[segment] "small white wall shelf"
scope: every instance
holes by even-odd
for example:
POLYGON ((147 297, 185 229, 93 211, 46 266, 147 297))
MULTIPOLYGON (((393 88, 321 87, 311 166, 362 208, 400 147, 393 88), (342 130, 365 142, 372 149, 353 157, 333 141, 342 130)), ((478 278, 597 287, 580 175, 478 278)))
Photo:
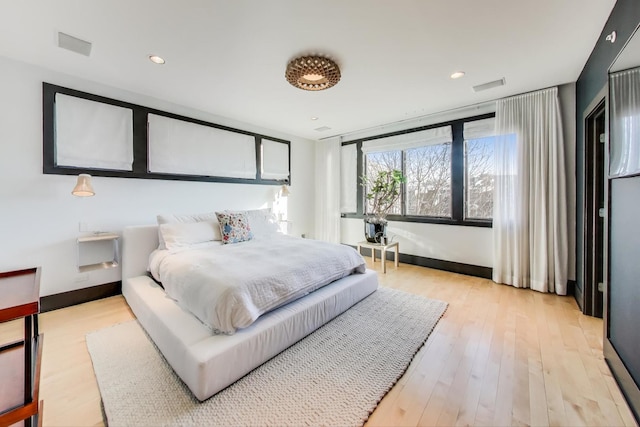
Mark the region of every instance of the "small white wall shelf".
POLYGON ((119 235, 112 233, 98 233, 84 236, 77 238, 78 272, 85 272, 100 269, 110 268, 118 266, 119 262, 119 247, 118 243, 119 235))
POLYGON ((286 220, 279 220, 278 223, 279 231, 284 234, 289 235, 291 234, 291 227, 292 221, 286 220))

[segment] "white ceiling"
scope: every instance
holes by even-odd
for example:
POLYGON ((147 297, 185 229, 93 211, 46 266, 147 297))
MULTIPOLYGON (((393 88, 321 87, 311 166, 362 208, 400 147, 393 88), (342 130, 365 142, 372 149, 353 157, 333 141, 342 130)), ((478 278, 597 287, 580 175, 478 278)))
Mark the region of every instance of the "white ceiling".
POLYGON ((576 81, 616 0, 312 0, 135 0, 0 0, 0 55, 215 114, 314 140, 564 83, 576 81), (304 54, 324 54, 338 62, 343 76, 338 85, 325 91, 309 92, 294 88, 283 78, 287 62, 304 54), (90 58, 56 47, 58 30, 93 43, 90 58), (476 93, 470 87, 505 77, 507 83, 502 87, 476 93), (158 67, 146 58, 151 53, 163 56, 167 64, 158 67), (459 69, 465 71, 467 76, 453 81, 448 76, 459 69), (313 129, 326 125, 332 129, 320 133, 313 129))

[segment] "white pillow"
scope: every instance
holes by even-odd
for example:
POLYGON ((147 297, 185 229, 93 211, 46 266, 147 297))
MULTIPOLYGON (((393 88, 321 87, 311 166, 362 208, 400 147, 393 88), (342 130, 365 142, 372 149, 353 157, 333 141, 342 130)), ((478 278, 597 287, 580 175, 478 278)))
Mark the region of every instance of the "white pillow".
POLYGON ((204 212, 206 213, 188 214, 171 214, 157 215, 157 224, 178 223, 189 223, 205 221, 213 221, 217 222, 217 218, 215 212, 204 212))
POLYGON ((271 211, 271 209, 267 208, 265 209, 249 210, 245 211, 250 227, 254 237, 259 237, 268 236, 274 233, 279 233, 280 231, 278 222, 275 215, 271 211))
MULTIPOLYGON (((219 225, 215 212, 205 212, 207 213, 189 214, 171 214, 157 215, 157 223, 160 225, 165 224, 188 223, 193 223, 205 221, 213 222, 215 230, 216 236, 213 240, 222 241, 222 236, 220 232, 219 225)), ((159 243, 158 249, 166 249, 167 247, 159 227, 158 231, 159 243)))
POLYGON ((220 240, 220 231, 218 222, 208 221, 199 221, 201 222, 179 223, 159 224, 159 232, 165 244, 166 249, 170 250, 188 247, 197 244, 216 240, 220 240))

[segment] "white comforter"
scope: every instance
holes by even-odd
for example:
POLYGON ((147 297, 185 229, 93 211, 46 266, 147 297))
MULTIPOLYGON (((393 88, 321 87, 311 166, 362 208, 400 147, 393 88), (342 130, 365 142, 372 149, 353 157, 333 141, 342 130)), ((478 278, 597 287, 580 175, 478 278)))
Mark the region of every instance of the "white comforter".
POLYGON ((238 328, 244 328, 252 324, 260 315, 309 293, 336 280, 354 273, 365 273, 364 259, 351 247, 313 240, 278 235, 266 240, 255 239, 247 242, 226 245, 214 244, 173 253, 167 250, 157 250, 150 257, 150 271, 162 284, 168 295, 217 333, 233 334, 238 328))

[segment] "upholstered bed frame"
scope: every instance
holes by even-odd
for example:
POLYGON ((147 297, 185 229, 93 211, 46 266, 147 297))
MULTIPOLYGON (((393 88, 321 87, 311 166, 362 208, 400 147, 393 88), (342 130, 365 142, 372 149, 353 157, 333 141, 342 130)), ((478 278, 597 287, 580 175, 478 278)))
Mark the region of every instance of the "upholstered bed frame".
POLYGON ((315 330, 376 290, 378 285, 376 273, 368 269, 365 274, 355 274, 332 283, 302 298, 264 315, 249 327, 238 331, 232 335, 215 335, 194 316, 181 308, 165 294, 162 288, 147 275, 148 258, 152 251, 158 247, 158 226, 136 226, 124 228, 122 258, 122 293, 138 320, 172 367, 199 400, 204 400, 231 384, 277 354, 315 330))

